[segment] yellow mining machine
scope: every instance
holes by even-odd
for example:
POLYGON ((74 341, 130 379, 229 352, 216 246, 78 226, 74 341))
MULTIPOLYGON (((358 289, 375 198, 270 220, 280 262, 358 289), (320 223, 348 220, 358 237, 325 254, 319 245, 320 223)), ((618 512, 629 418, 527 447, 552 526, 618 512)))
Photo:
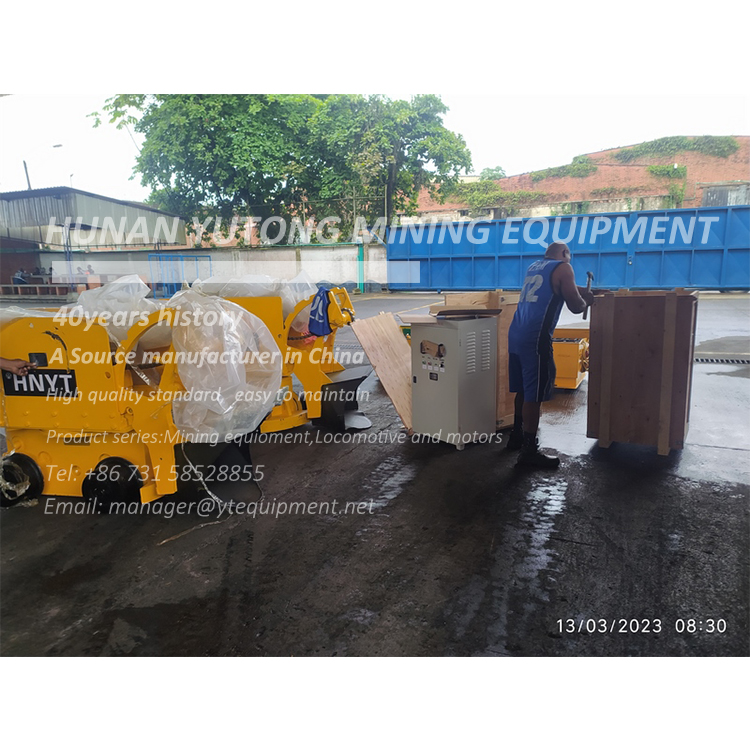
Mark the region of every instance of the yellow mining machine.
MULTIPOLYGON (((106 507, 107 503, 140 497, 142 504, 178 491, 179 446, 184 454, 186 439, 175 426, 171 405, 176 395, 185 390, 172 355, 174 345, 155 347, 146 345, 147 335, 155 326, 173 325, 175 311, 167 307, 135 323, 119 346, 112 343, 103 320, 85 326, 66 324, 65 316, 42 310, 25 310, 16 317, 4 315, 0 324, 0 356, 28 360, 37 365, 24 377, 3 370, 0 423, 5 428, 7 445, 0 476, 1 501, 5 506, 41 495, 83 497, 106 507)), ((260 318, 270 331, 283 357, 282 385, 259 429, 263 432, 283 430, 313 422, 344 429, 348 412, 357 410, 356 389, 370 371, 368 366, 345 369, 333 356, 336 331, 354 320, 353 306, 345 288, 332 288, 328 293, 328 321, 332 332, 325 337, 296 332, 291 323, 313 298, 301 301, 285 319, 280 297, 240 297, 230 300, 260 318)))
POLYGON ((579 323, 560 325, 556 327, 553 336, 553 352, 557 372, 554 384, 556 388, 574 390, 578 388, 583 380, 589 368, 589 328, 587 320, 579 323))

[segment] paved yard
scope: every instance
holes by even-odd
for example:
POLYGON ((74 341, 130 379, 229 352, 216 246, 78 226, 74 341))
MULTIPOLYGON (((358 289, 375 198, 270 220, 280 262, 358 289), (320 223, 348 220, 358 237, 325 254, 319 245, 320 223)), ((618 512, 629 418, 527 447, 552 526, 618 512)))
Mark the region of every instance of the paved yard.
MULTIPOLYGON (((258 443, 252 447, 253 462, 263 473, 259 488, 251 483, 213 485, 220 497, 248 504, 234 515, 201 506, 179 515, 169 503, 192 498, 174 497, 138 515, 57 514, 59 499, 5 509, 0 514, 0 652, 4 655, 227 655, 749 655, 748 488, 750 473, 750 365, 695 364, 690 432, 685 450, 664 459, 652 449, 616 445, 605 451, 585 436, 586 382, 575 392, 559 392, 542 419, 541 441, 561 455, 563 467, 555 473, 518 473, 501 445, 474 445, 461 452, 444 444, 412 443, 375 375, 363 382, 361 407, 374 423, 370 430, 337 437, 308 426, 291 431, 293 444, 258 443)), ((750 359, 750 295, 702 295, 699 305, 697 351, 750 359)), ((359 316, 424 308, 438 299, 436 295, 363 296, 354 301, 359 316)), ((344 330, 338 341, 351 349, 357 345, 352 331, 344 330)))

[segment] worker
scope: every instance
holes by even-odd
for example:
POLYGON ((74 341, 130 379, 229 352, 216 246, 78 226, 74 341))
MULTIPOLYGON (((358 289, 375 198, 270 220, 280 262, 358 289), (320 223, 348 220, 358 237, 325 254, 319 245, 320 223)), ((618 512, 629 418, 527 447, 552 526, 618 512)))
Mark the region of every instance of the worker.
POLYGON ((574 273, 571 264, 571 251, 565 243, 554 242, 548 246, 544 258, 531 264, 527 271, 516 312, 510 327, 508 336, 510 392, 516 393, 514 424, 507 449, 520 451, 516 466, 555 468, 559 466, 559 458, 547 456, 540 452, 537 436, 541 403, 551 399, 556 372, 553 356, 552 338, 564 301, 570 311, 576 314, 582 313, 594 300, 593 294, 584 288, 576 286, 574 273))
POLYGON ((16 375, 21 376, 28 374, 29 370, 36 366, 32 363, 22 359, 8 359, 0 357, 0 369, 8 371, 16 375))

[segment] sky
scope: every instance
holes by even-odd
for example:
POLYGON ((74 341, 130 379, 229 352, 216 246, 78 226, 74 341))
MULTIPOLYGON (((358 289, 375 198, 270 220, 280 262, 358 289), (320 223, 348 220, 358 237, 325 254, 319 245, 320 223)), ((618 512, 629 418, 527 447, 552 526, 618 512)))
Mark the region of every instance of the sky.
MULTIPOLYGON (((673 135, 750 135, 747 100, 739 96, 623 97, 593 95, 570 97, 540 96, 531 97, 503 94, 443 94, 435 90, 450 109, 444 118, 445 126, 463 136, 473 157, 473 172, 477 174, 484 168, 500 166, 510 175, 566 164, 576 155, 673 135)), ((51 96, 18 94, 0 97, 0 192, 28 189, 23 161, 27 166, 32 189, 65 185, 115 198, 141 201, 151 192, 132 177, 140 135, 117 129, 105 121, 98 129, 89 114, 100 109, 108 95, 51 96)), ((408 98, 410 94, 388 94, 392 98, 408 98)))

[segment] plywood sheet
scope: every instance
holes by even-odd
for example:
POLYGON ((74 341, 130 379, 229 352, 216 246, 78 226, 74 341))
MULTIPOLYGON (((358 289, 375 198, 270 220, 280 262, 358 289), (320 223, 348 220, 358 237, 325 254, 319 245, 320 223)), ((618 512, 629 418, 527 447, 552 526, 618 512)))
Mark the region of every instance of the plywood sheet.
POLYGON ((382 313, 373 317, 355 320, 351 326, 404 425, 407 429, 412 430, 411 375, 411 348, 394 317, 391 313, 382 313))
POLYGON ((497 370, 496 421, 498 428, 504 428, 513 424, 515 394, 509 391, 509 368, 508 345, 508 332, 517 308, 517 303, 501 303, 502 311, 498 319, 497 344, 497 370))
POLYGON ((433 308, 437 309, 444 306, 451 307, 466 307, 497 308, 505 304, 517 304, 520 297, 520 292, 508 292, 501 290, 493 290, 495 291, 472 292, 464 292, 446 293, 444 296, 444 305, 432 305, 429 311, 434 312, 433 308))
POLYGON ((483 291, 479 292, 462 292, 448 293, 444 295, 444 306, 460 307, 464 308, 468 307, 491 308, 497 307, 499 302, 499 294, 495 291, 483 291))
POLYGON ((433 324, 437 322, 437 320, 433 315, 417 314, 397 314, 403 325, 428 324, 433 324))

